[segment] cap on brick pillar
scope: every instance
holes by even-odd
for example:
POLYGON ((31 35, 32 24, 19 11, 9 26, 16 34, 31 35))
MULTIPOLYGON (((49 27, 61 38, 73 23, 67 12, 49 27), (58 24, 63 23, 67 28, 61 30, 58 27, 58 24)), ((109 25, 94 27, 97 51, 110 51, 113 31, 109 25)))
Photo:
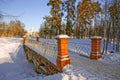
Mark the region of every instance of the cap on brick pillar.
POLYGON ((92 42, 91 46, 91 50, 90 59, 94 59, 97 60, 102 57, 101 51, 100 47, 101 49, 101 39, 103 39, 99 36, 94 36, 92 37, 91 38, 92 42))
POLYGON ((56 62, 58 70, 61 72, 62 72, 62 70, 64 67, 65 66, 69 64, 70 64, 70 60, 68 52, 68 38, 70 38, 66 35, 59 35, 55 38, 57 39, 58 49, 57 62, 56 60, 57 64, 56 62))
POLYGON ((26 42, 26 35, 24 35, 23 38, 23 44, 27 43, 26 42))

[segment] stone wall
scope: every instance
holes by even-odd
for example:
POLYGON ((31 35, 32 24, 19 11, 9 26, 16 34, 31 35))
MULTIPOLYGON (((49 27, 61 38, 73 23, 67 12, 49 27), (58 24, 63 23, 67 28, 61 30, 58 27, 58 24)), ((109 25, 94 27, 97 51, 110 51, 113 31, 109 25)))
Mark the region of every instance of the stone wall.
POLYGON ((24 44, 24 49, 26 54, 27 60, 33 63, 35 67, 35 71, 38 73, 44 74, 47 75, 51 75, 59 72, 59 70, 58 70, 56 65, 55 65, 51 62, 36 52, 25 45, 24 44))

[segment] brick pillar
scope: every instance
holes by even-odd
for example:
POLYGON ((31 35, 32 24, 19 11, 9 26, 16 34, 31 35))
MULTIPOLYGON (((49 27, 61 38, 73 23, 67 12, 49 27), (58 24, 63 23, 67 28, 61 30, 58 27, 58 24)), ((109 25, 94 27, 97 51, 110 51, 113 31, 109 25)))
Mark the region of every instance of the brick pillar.
POLYGON ((24 34, 23 39, 23 44, 27 43, 26 42, 26 36, 24 34))
POLYGON ((39 36, 37 36, 36 39, 37 42, 39 42, 39 36))
POLYGON ((101 37, 97 36, 92 36, 94 37, 91 37, 92 42, 91 46, 91 50, 90 59, 94 59, 97 60, 102 57, 101 51, 100 47, 101 49, 101 37))
POLYGON ((64 67, 65 66, 69 64, 70 64, 70 60, 68 52, 68 38, 70 38, 66 35, 60 35, 56 37, 57 39, 58 46, 58 50, 57 61, 56 60, 57 67, 60 72, 62 72, 62 70, 64 67))

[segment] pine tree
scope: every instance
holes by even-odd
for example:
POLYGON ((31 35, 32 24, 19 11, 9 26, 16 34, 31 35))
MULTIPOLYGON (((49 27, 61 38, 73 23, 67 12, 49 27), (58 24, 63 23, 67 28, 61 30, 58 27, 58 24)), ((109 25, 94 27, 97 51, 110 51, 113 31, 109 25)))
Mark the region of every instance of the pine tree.
POLYGON ((114 43, 113 46, 114 48, 115 46, 114 45, 116 41, 116 52, 117 51, 119 51, 120 47, 120 35, 119 37, 120 31, 120 25, 119 27, 120 23, 120 1, 118 0, 114 0, 113 5, 109 7, 110 18, 112 23, 112 27, 113 31, 112 29, 112 35, 110 35, 114 37, 112 37, 114 42, 112 43, 114 43), (116 38, 116 39, 115 40, 115 38, 116 38))
POLYGON ((101 10, 99 2, 94 2, 91 0, 81 0, 83 1, 78 3, 78 8, 77 6, 78 10, 78 14, 77 19, 80 23, 82 28, 81 29, 81 38, 85 37, 85 32, 84 32, 86 29, 86 25, 91 23, 91 21, 95 16, 95 14, 99 13, 101 10))
POLYGON ((75 4, 76 0, 65 0, 63 5, 62 6, 63 11, 66 12, 66 17, 65 15, 66 21, 66 34, 70 36, 72 35, 73 31, 72 29, 75 23, 75 17, 76 19, 75 14, 75 4))
POLYGON ((51 23, 52 21, 51 26, 51 31, 52 33, 55 29, 55 34, 51 33, 51 34, 55 36, 56 35, 61 34, 61 21, 63 14, 61 11, 61 8, 62 0, 49 0, 48 4, 46 5, 51 6, 50 15, 51 13, 51 23))

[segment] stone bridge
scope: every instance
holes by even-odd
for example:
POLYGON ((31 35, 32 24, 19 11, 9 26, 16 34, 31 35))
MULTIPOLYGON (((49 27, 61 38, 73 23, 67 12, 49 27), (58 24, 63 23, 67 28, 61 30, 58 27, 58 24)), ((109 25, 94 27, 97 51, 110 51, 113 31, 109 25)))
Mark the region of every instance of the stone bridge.
MULTIPOLYGON (((60 35, 56 37, 57 40, 57 44, 55 45, 50 43, 46 43, 47 41, 45 42, 41 40, 42 41, 39 41, 39 37, 36 38, 36 40, 31 40, 26 38, 28 37, 24 36, 23 42, 24 46, 24 48, 26 55, 28 61, 33 62, 33 63, 35 67, 35 71, 38 73, 44 74, 46 75, 50 75, 60 72, 62 72, 62 70, 64 67, 65 66, 69 64, 70 64, 70 59, 68 53, 68 38, 70 38, 66 35, 60 35), (49 60, 51 57, 49 59, 45 56, 43 55, 47 55, 51 56, 52 54, 52 57, 55 56, 53 60, 51 60, 53 61, 49 60), (36 48, 38 49, 33 49, 36 48), (38 52, 40 51, 41 53, 38 52)), ((101 38, 99 37, 92 37, 91 53, 90 56, 91 59, 95 59, 96 60, 102 57, 100 51, 100 42, 101 38)))
POLYGON ((47 59, 42 56, 30 48, 25 45, 24 46, 24 47, 26 55, 28 61, 33 62, 34 66, 35 66, 35 70, 37 73, 41 73, 47 75, 51 75, 56 73, 59 72, 59 71, 56 65, 55 65, 47 59))

